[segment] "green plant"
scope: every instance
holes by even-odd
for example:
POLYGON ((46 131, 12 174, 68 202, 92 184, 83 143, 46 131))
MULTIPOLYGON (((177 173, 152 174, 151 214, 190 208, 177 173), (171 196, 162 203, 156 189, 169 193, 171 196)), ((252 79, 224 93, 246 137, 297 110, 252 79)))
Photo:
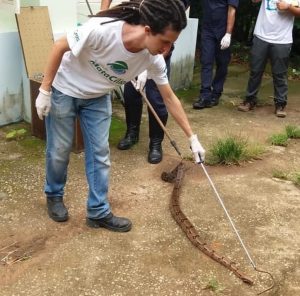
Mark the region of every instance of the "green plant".
POLYGON ((288 143, 288 139, 289 139, 287 134, 285 133, 280 133, 278 134, 274 134, 270 136, 270 141, 272 145, 278 146, 282 146, 286 147, 288 143))
POLYGON ((218 140, 216 144, 214 144, 211 150, 211 155, 212 153, 213 158, 217 160, 217 163, 226 164, 237 164, 242 160, 244 152, 245 152, 246 143, 244 140, 232 137, 229 137, 229 138, 218 140))
POLYGON ((259 145, 249 145, 248 141, 238 136, 230 136, 224 139, 219 139, 212 147, 209 152, 206 162, 209 164, 226 164, 224 165, 238 164, 243 161, 246 161, 252 159, 257 159, 259 155, 260 155, 264 152, 264 148, 259 145))
POLYGON ((275 178, 284 180, 288 180, 288 174, 280 170, 276 170, 272 172, 274 173, 271 175, 275 178))
POLYGON ((288 173, 284 172, 280 170, 274 170, 272 176, 275 178, 282 179, 280 180, 285 180, 293 182, 294 185, 299 186, 300 186, 300 172, 288 173))
POLYGON ((23 129, 12 130, 7 133, 6 134, 6 140, 12 140, 17 139, 15 140, 22 138, 26 135, 27 131, 28 130, 21 128, 23 129))
POLYGON ((297 186, 300 186, 300 172, 296 172, 298 173, 294 173, 293 179, 293 183, 297 186))
POLYGON ((220 284, 216 278, 215 277, 211 277, 208 281, 208 282, 204 289, 202 290, 209 290, 213 292, 216 292, 218 295, 218 292, 222 292, 222 288, 220 284))
POLYGON ((287 126, 286 126, 285 130, 288 137, 288 138, 292 138, 297 139, 295 138, 300 138, 300 128, 296 126, 289 125, 287 126))
POLYGON ((219 281, 218 283, 217 279, 213 278, 211 279, 210 279, 208 283, 204 289, 210 290, 214 292, 218 291, 220 288, 219 281))
POLYGON ((256 143, 254 144, 248 144, 246 147, 245 156, 245 160, 254 159, 261 159, 260 156, 265 152, 265 148, 263 146, 256 143))

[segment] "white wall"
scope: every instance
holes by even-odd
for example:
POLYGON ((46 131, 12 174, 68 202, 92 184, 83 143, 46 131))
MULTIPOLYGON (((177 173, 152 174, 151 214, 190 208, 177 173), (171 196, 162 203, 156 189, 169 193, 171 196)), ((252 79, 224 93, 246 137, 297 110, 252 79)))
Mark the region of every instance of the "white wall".
POLYGON ((77 0, 67 0, 69 1, 61 0, 40 0, 40 6, 48 6, 49 12, 52 28, 54 35, 61 34, 65 33, 77 25, 77 0))
MULTIPOLYGON (((22 66, 23 61, 19 38, 17 31, 17 26, 16 24, 14 6, 8 6, 0 8, 0 126, 9 123, 18 121, 23 118, 24 103, 23 99, 22 66)), ((21 3, 26 2, 30 4, 36 4, 37 1, 21 1, 21 3)))
POLYGON ((0 33, 0 126, 9 123, 18 121, 22 119, 23 94, 22 79, 22 59, 20 46, 18 34, 15 32, 13 33, 0 33))
POLYGON ((175 43, 175 49, 172 55, 171 62, 171 74, 170 81, 173 88, 176 89, 185 87, 189 87, 193 78, 193 74, 195 54, 196 45, 197 37, 198 19, 189 18, 188 21, 187 27, 180 33, 179 37, 175 43))
MULTIPOLYGON (((23 57, 14 14, 14 7, 9 7, 0 9, 0 126, 6 124, 24 119, 30 122, 31 118, 30 103, 29 83, 24 66, 23 57)), ((68 30, 77 26, 77 0, 70 0, 66 1, 58 0, 22 0, 20 6, 48 6, 53 31, 55 36, 63 34, 68 30)))

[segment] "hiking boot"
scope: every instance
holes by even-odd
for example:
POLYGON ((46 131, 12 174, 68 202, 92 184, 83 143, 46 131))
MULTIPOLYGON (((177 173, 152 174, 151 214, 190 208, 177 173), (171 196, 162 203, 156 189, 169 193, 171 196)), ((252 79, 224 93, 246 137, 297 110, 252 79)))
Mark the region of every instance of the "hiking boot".
POLYGON ((94 228, 105 228, 112 231, 119 232, 127 232, 131 230, 132 226, 132 224, 130 220, 126 218, 114 216, 111 212, 108 215, 103 218, 97 219, 86 218, 86 222, 89 227, 94 228))
POLYGON ((63 222, 68 220, 68 212, 63 202, 63 198, 61 197, 47 197, 47 204, 48 214, 50 218, 57 222, 63 222))
POLYGON ((245 101, 243 102, 239 105, 237 109, 240 111, 245 112, 250 112, 248 111, 253 110, 256 104, 253 102, 245 101))
POLYGON ((285 110, 284 112, 285 107, 283 106, 282 106, 278 105, 280 106, 275 106, 275 115, 280 118, 282 118, 286 117, 287 114, 285 110))

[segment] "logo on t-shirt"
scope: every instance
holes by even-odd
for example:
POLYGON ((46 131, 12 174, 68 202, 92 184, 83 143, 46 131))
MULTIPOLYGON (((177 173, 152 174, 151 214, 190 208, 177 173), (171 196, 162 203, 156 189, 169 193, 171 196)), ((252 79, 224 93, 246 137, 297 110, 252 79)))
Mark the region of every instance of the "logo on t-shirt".
POLYGON ((111 82, 117 85, 122 85, 128 82, 116 76, 109 74, 107 69, 102 68, 100 64, 93 60, 89 60, 90 65, 102 76, 111 82))
POLYGON ((80 39, 78 32, 78 30, 74 31, 73 35, 74 33, 74 39, 78 42, 80 39))
POLYGON ((115 73, 119 75, 124 74, 125 74, 128 69, 128 65, 125 62, 121 61, 116 61, 114 63, 110 63, 106 64, 111 67, 109 68, 115 73))
POLYGON ((277 0, 266 0, 266 5, 267 3, 266 8, 268 10, 277 10, 277 4, 276 6, 277 0))

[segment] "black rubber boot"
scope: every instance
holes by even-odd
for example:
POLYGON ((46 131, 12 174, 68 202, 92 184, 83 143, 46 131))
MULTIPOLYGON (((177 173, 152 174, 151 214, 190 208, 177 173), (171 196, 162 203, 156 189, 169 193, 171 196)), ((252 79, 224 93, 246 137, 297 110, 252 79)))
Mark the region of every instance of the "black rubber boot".
POLYGON ((116 147, 120 150, 127 150, 129 149, 135 144, 139 141, 139 135, 141 119, 143 105, 142 104, 136 104, 128 105, 126 101, 125 102, 125 112, 127 128, 126 133, 123 139, 122 138, 116 147))
MULTIPOLYGON (((148 162, 152 164, 156 164, 162 161, 163 155, 162 146, 162 142, 164 138, 164 132, 155 118, 152 114, 153 113, 149 113, 149 133, 150 141, 149 145, 148 162)), ((164 125, 165 126, 168 118, 168 114, 159 117, 164 125)))
POLYGON ((50 218, 57 222, 63 222, 68 220, 68 212, 63 202, 63 198, 61 197, 47 197, 47 202, 48 214, 50 218))
POLYGON ((111 212, 106 217, 99 219, 95 219, 87 218, 86 221, 87 225, 92 228, 101 228, 99 227, 105 228, 112 231, 121 232, 126 232, 131 230, 132 226, 132 224, 130 220, 126 218, 114 216, 111 212))

